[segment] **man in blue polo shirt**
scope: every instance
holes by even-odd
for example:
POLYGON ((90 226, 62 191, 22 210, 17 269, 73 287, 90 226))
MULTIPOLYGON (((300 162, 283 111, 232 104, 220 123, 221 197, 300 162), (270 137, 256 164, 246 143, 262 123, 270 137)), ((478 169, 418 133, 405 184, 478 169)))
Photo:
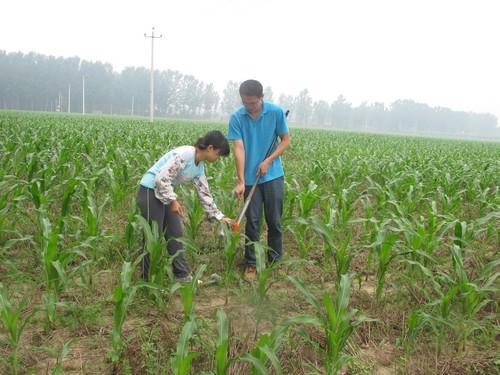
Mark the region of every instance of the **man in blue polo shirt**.
MULTIPOLYGON (((282 108, 272 103, 263 100, 263 86, 257 80, 247 80, 240 85, 239 91, 243 106, 234 112, 230 117, 228 133, 228 140, 234 141, 234 150, 238 183, 234 191, 239 199, 247 197, 253 183, 260 177, 258 184, 246 213, 246 224, 245 231, 249 241, 255 242, 259 240, 260 219, 263 206, 268 230, 268 245, 271 249, 268 253, 268 261, 273 262, 278 261, 282 256, 282 240, 281 221, 284 193, 284 171, 280 156, 290 144, 290 138, 286 116, 282 108), (266 159, 266 153, 278 136, 281 141, 266 159)), ((244 273, 244 279, 251 281, 256 279, 256 259, 253 245, 249 242, 245 246, 245 257, 246 265, 244 273)))

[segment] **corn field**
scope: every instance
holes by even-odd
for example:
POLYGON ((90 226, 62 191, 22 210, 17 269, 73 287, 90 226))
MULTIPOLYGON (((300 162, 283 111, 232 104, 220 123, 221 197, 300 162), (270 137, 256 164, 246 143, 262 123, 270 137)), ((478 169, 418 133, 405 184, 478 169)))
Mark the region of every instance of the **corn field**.
MULTIPOLYGON (((257 247, 258 279, 252 285, 241 280, 244 234, 237 235, 206 220, 194 190, 188 185, 178 189, 180 203, 185 207, 183 244, 195 279, 188 285, 175 284, 164 238, 140 216, 134 200, 142 174, 165 152, 180 145, 192 144, 209 129, 227 130, 224 123, 161 121, 151 124, 141 119, 0 112, 0 374, 467 374, 500 374, 499 344, 500 206, 500 144, 348 133, 291 128, 292 144, 284 155, 286 193, 282 226, 286 259, 279 265, 266 265, 266 228, 257 247), (152 260, 150 282, 140 278, 140 262, 147 252, 152 260), (222 275, 220 283, 197 283, 215 273, 222 275)), ((230 156, 206 167, 207 176, 216 204, 227 216, 236 217, 242 204, 232 194, 235 182, 234 160, 230 156)))

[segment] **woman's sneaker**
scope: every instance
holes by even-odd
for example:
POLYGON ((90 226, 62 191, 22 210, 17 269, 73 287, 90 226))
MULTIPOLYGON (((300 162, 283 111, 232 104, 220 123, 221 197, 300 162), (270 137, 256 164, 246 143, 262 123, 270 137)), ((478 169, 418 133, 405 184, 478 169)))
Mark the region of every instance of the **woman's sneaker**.
POLYGON ((192 282, 193 278, 191 274, 189 274, 183 277, 177 277, 176 276, 175 281, 182 284, 187 284, 192 282))

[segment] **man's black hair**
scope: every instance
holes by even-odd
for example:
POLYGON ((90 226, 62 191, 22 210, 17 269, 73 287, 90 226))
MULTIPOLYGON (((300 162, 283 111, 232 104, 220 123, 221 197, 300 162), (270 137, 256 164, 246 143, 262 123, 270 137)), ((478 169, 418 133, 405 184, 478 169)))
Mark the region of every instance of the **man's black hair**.
POLYGON ((261 83, 259 81, 255 80, 247 80, 242 83, 241 84, 239 90, 240 96, 253 96, 262 97, 263 95, 263 87, 261 83))

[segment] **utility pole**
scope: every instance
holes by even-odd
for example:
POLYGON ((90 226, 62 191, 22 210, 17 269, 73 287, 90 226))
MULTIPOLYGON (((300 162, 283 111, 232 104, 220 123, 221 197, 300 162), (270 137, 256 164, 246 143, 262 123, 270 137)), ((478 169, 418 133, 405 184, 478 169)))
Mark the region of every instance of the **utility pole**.
POLYGON ((69 84, 68 87, 68 105, 67 112, 70 113, 71 111, 71 84, 69 84))
POLYGON ((131 112, 131 116, 134 116, 134 106, 135 98, 136 97, 132 96, 132 101, 131 112))
POLYGON ((150 122, 154 122, 154 66, 153 62, 154 50, 154 39, 158 39, 163 37, 161 36, 163 35, 157 36, 154 35, 154 27, 152 27, 152 34, 150 35, 144 34, 144 37, 149 38, 151 38, 151 61, 150 82, 150 122))
POLYGON ((85 76, 82 76, 82 114, 85 115, 85 76))
POLYGON ((62 105, 61 107, 62 100, 62 96, 61 92, 59 92, 58 97, 58 103, 56 107, 56 112, 61 112, 62 110, 62 105))

